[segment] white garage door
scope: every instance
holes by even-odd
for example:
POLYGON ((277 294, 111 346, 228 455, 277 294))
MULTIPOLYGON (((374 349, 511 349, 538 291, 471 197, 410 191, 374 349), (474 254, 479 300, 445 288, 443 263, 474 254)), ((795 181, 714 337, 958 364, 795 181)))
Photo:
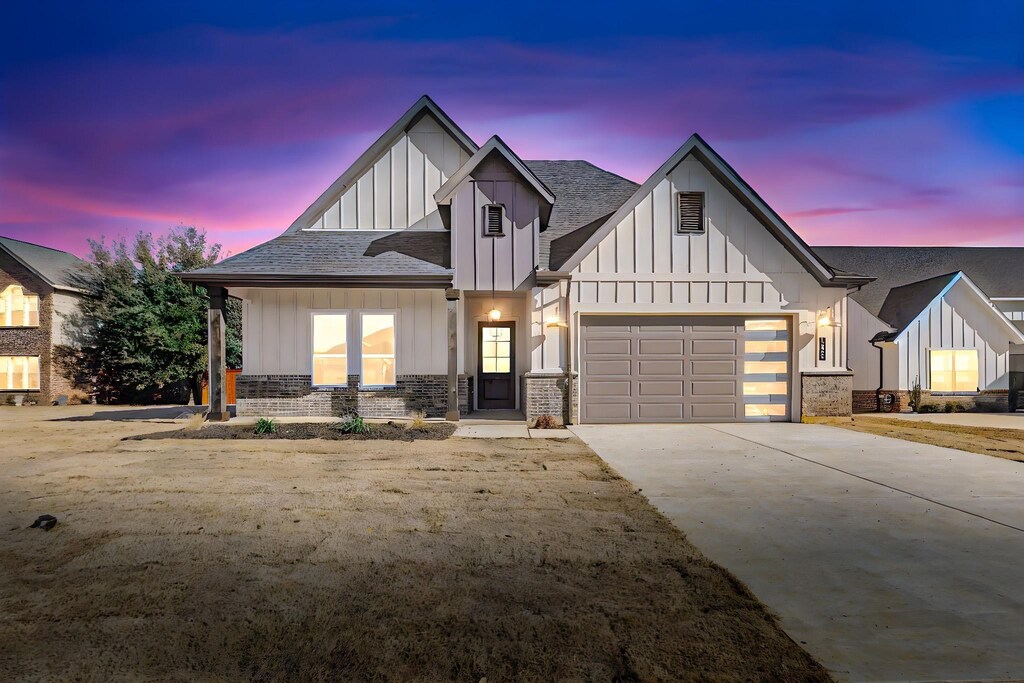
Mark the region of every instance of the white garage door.
POLYGON ((720 316, 595 316, 583 316, 581 329, 580 396, 581 423, 666 422, 714 422, 788 420, 790 334, 784 318, 720 316))

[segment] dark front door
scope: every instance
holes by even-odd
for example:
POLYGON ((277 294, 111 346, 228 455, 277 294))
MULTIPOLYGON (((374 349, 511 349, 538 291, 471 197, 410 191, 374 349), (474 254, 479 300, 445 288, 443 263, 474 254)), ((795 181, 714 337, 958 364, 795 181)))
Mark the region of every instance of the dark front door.
POLYGON ((478 408, 483 409, 515 409, 514 365, 515 353, 514 322, 487 322, 479 324, 478 345, 478 408))

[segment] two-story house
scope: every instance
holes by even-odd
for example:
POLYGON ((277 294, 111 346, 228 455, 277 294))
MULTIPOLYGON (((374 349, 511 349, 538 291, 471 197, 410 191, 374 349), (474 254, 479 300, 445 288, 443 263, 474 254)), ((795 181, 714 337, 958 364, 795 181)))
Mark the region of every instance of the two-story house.
POLYGON ((76 308, 82 293, 76 285, 75 273, 85 262, 70 253, 0 236, 0 400, 15 399, 29 403, 49 404, 70 393, 73 387, 53 362, 53 347, 64 343, 64 321, 76 308))

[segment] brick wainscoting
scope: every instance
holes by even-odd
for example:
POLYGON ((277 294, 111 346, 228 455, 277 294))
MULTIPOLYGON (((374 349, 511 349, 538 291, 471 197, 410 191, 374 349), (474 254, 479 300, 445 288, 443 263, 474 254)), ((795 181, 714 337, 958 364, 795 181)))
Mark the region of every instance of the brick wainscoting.
MULTIPOLYGON (((242 375, 238 376, 236 384, 236 410, 238 415, 259 416, 339 416, 355 413, 367 418, 407 418, 420 411, 428 418, 444 418, 447 407, 447 375, 398 375, 395 387, 359 388, 359 375, 349 375, 347 387, 313 388, 310 375, 242 375)), ((459 397, 460 411, 466 413, 471 402, 473 387, 472 377, 459 376, 459 397)))
POLYGON ((854 390, 852 396, 853 406, 853 413, 859 413, 876 412, 878 409, 878 404, 876 391, 872 390, 854 390))
MULTIPOLYGON (((952 395, 934 394, 927 390, 922 390, 922 405, 935 406, 939 412, 944 412, 946 403, 955 404, 968 411, 995 412, 1006 412, 1009 408, 1009 390, 986 390, 977 394, 967 395, 952 395)), ((910 410, 910 392, 906 390, 882 389, 882 395, 891 394, 895 396, 895 401, 890 410, 885 410, 882 412, 901 412, 910 410)), ((874 391, 854 391, 854 412, 875 412, 874 391), (867 397, 870 393, 870 408, 867 397)))
POLYGON ((801 415, 805 417, 848 416, 853 413, 853 373, 839 371, 832 373, 802 373, 801 415))
POLYGON ((565 373, 526 373, 521 378, 521 391, 523 410, 528 423, 532 424, 535 419, 542 415, 551 415, 564 424, 570 422, 571 398, 570 378, 565 373))

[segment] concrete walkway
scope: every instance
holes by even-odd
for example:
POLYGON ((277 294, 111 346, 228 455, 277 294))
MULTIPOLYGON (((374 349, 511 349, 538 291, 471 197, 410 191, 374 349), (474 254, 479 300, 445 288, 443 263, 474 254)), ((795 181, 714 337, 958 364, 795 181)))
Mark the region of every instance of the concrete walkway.
POLYGON ((670 425, 578 426, 571 429, 625 477, 631 480, 711 558, 731 570, 780 616, 785 630, 842 680, 1000 680, 1024 678, 1024 465, 1010 461, 817 425, 782 423, 755 425, 670 425))

